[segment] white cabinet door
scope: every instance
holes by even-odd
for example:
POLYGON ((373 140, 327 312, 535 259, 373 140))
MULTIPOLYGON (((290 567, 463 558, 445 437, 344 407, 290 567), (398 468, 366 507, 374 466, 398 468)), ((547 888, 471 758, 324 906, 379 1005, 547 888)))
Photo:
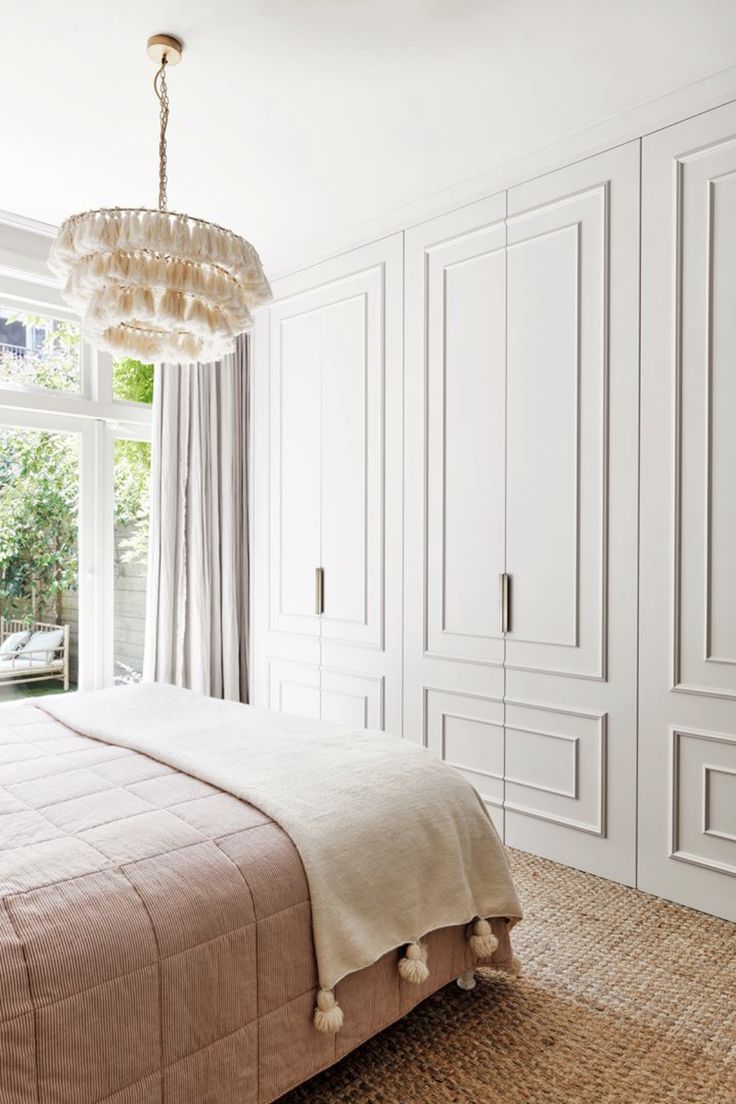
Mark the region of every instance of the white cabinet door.
POLYGON ((321 562, 321 365, 323 324, 320 293, 318 288, 287 299, 271 307, 270 362, 271 403, 270 410, 270 511, 271 553, 269 578, 270 602, 270 627, 273 631, 319 635, 319 623, 315 603, 315 571, 321 562))
POLYGON ((311 698, 316 671, 316 693, 319 698, 320 640, 315 598, 315 569, 319 566, 321 553, 321 297, 318 278, 302 274, 277 282, 277 301, 257 312, 252 341, 252 405, 253 477, 251 481, 251 566, 251 673, 251 701, 260 707, 319 714, 311 698), (301 671, 310 669, 310 693, 305 697, 291 685, 280 691, 279 661, 299 663, 301 671))
POLYGON ((507 665, 564 674, 604 678, 606 437, 608 353, 607 322, 609 186, 597 167, 587 164, 577 171, 578 187, 569 195, 555 175, 511 191, 508 227, 508 339, 506 563, 512 586, 512 618, 506 653, 507 665))
POLYGON ((460 770, 476 785, 503 830, 503 746, 504 640, 500 625, 499 576, 504 570, 504 522, 506 326, 505 195, 500 195, 414 228, 406 234, 405 411, 405 529, 404 736, 423 743, 460 770))
POLYGON ((378 265, 346 276, 323 289, 321 368, 321 562, 324 572, 324 608, 320 626, 321 638, 337 644, 382 649, 383 447, 383 398, 384 394, 382 268, 378 265))
POLYGON ((504 700, 487 696, 429 687, 425 693, 426 746, 434 755, 459 771, 475 788, 483 800, 499 833, 503 836, 504 824, 503 798, 504 794, 504 700))
POLYGON ((635 881, 636 718, 636 589, 638 396, 639 143, 634 142, 512 189, 508 192, 506 570, 510 577, 510 620, 505 657, 505 805, 507 842, 629 883, 635 881))
POLYGON ((275 302, 259 314, 255 338, 254 609, 255 701, 286 710, 299 703, 313 716, 312 681, 293 683, 293 672, 317 670, 318 713, 362 726, 384 727, 401 734, 402 402, 403 239, 397 234, 275 283, 275 302), (319 610, 315 572, 322 570, 322 604, 319 610), (319 678, 320 668, 329 669, 329 677, 319 678), (292 679, 282 685, 281 670, 292 679))
POLYGON ((320 691, 320 671, 317 665, 302 662, 273 658, 268 661, 269 684, 268 709, 319 719, 321 706, 320 691))
POLYGON ((357 729, 367 728, 379 730, 385 728, 384 715, 384 690, 385 680, 383 676, 370 676, 323 668, 321 674, 321 719, 357 729))
POLYGON ((499 621, 499 575, 504 571, 505 343, 505 227, 501 221, 423 248, 426 255, 426 505, 426 653, 442 659, 498 663, 503 661, 503 642, 499 621))
POLYGON ((641 573, 639 883, 642 888, 736 921, 736 433, 736 105, 728 105, 648 137, 643 141, 641 573))
POLYGON ((365 716, 364 724, 401 735, 402 530, 403 264, 403 235, 395 235, 343 255, 320 266, 322 308, 321 401, 321 563, 324 570, 324 611, 320 619, 321 662, 323 669, 323 716, 338 718, 365 716), (365 708, 354 703, 365 700, 365 708))

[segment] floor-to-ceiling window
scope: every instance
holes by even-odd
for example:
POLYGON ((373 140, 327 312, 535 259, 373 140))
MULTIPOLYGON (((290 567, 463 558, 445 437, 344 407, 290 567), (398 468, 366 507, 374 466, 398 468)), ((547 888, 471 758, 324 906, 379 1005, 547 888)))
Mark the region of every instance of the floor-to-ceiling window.
POLYGON ((149 441, 128 436, 116 436, 113 445, 114 483, 114 616, 113 647, 114 679, 116 683, 137 682, 142 677, 145 624, 151 446, 149 441))
POLYGON ((76 688, 78 667, 78 630, 80 453, 80 433, 61 428, 62 423, 26 414, 0 423, 0 700, 76 688))
POLYGON ((33 694, 92 688, 140 679, 142 671, 150 466, 150 425, 153 384, 153 366, 97 353, 87 345, 77 319, 69 312, 37 257, 51 236, 34 228, 28 232, 28 272, 22 271, 24 238, 16 219, 7 224, 0 213, 0 700, 33 694), (13 268, 4 264, 11 243, 13 268))

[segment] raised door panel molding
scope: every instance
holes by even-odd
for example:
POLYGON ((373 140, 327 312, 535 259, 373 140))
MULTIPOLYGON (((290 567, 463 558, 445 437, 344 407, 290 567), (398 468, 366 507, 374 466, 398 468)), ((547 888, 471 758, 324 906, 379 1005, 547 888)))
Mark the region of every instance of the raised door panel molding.
POLYGON ((460 771, 477 791, 488 807, 498 830, 503 831, 503 792, 504 752, 503 701, 434 687, 426 687, 424 691, 424 722, 425 744, 434 755, 460 771))
POLYGON ((636 878, 636 823, 632 813, 636 790, 636 679, 638 498, 639 240, 640 144, 629 143, 508 190, 507 572, 510 577, 510 618, 505 665, 506 734, 505 829, 509 844, 631 884, 636 878))
POLYGON ((607 754, 607 714, 590 713, 506 700, 505 809, 592 835, 604 836, 606 832, 607 754))
POLYGON ((508 666, 602 679, 606 674, 606 559, 607 537, 609 272, 608 238, 610 213, 609 186, 605 181, 562 198, 552 193, 548 201, 511 217, 508 224, 508 345, 506 563, 511 579, 511 619, 506 654, 508 666))
POLYGON ((315 602, 315 570, 320 565, 321 549, 321 330, 321 293, 318 288, 278 302, 270 310, 270 486, 269 626, 270 631, 318 636, 320 629, 315 602))
POLYGON ((269 696, 268 709, 318 719, 320 715, 320 671, 318 666, 291 660, 270 659, 268 663, 269 679, 269 696))
POLYGON ((394 235, 279 280, 274 286, 275 301, 257 315, 254 348, 253 626, 254 692, 260 702, 273 701, 273 708, 295 708, 319 714, 320 687, 292 678, 306 668, 282 668, 290 674, 281 687, 278 663, 303 662, 365 678, 351 688, 328 679, 323 708, 401 734, 402 650, 402 431, 403 235, 394 235))
POLYGON ((675 603, 678 613, 673 644, 676 689, 736 697, 736 439, 733 428, 736 394, 734 359, 736 338, 736 137, 731 137, 676 158, 677 208, 682 212, 676 233, 679 353, 677 371, 673 469, 677 477, 675 535, 677 573, 675 603))
POLYGON ((405 572, 405 693, 410 730, 419 731, 421 687, 440 678, 446 685, 463 685, 469 665, 496 671, 502 668, 504 649, 499 610, 499 576, 504 570, 505 365, 505 193, 407 230, 405 252, 405 572))
POLYGON ((321 719, 357 729, 373 729, 380 730, 384 728, 384 678, 359 675, 323 668, 321 674, 321 719))
POLYGON ((505 329, 506 289, 505 226, 496 224, 433 246, 426 251, 427 354, 426 435, 426 581, 425 590, 426 652, 440 658, 501 662, 503 642, 499 616, 498 579, 504 568, 505 380, 505 329))
POLYGON ((736 345, 736 263, 733 244, 736 231, 736 104, 728 104, 648 136, 642 141, 642 248, 641 483, 638 868, 640 888, 736 922, 736 841, 732 840, 736 802, 736 511, 736 448, 732 426, 736 384, 733 368, 736 345))
POLYGON ((671 732, 672 748, 671 781, 672 822, 671 853, 672 858, 736 877, 736 736, 685 729, 673 728, 671 732))
POLYGON ((323 641, 379 649, 383 646, 384 524, 383 472, 384 468, 384 291, 383 266, 376 265, 322 287, 321 332, 321 414, 322 436, 321 463, 321 560, 324 571, 324 612, 320 622, 323 641))

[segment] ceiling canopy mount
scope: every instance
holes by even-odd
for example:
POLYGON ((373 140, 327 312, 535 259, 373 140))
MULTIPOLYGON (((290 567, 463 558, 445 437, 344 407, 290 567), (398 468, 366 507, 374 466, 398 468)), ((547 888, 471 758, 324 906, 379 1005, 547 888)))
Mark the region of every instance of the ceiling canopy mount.
POLYGON ((148 38, 147 45, 147 53, 150 59, 159 65, 165 62, 168 66, 178 65, 182 58, 183 46, 182 41, 174 36, 166 34, 156 34, 148 38))

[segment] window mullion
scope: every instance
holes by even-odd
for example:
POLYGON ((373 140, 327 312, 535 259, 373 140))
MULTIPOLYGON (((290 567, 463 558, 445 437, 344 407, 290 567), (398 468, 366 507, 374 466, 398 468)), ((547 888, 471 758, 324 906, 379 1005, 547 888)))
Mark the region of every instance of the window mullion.
POLYGON ((113 483, 112 436, 102 419, 85 424, 82 433, 80 471, 79 561, 80 586, 79 591, 79 688, 85 690, 96 689, 112 683, 113 583, 113 483))

